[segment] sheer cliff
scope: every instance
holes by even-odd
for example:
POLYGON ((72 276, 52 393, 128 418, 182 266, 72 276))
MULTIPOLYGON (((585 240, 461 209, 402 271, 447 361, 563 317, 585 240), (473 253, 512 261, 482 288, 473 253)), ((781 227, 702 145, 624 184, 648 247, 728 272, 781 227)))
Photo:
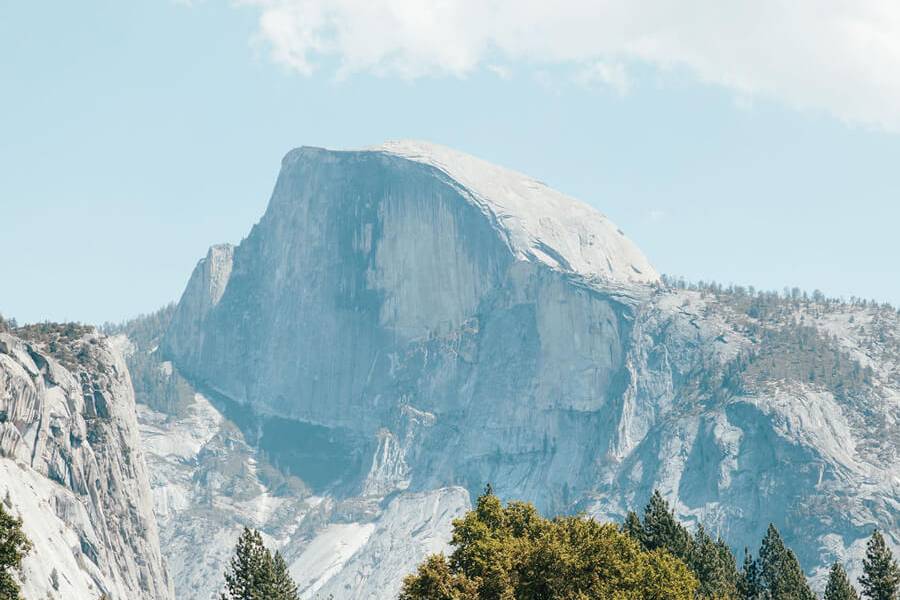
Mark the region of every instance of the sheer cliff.
POLYGON ((24 598, 96 599, 104 595, 111 600, 168 600, 174 597, 161 554, 149 483, 139 439, 131 381, 125 363, 111 340, 84 326, 44 324, 19 328, 12 333, 0 333, 0 491, 9 512, 23 518, 24 528, 34 547, 24 561, 22 583, 24 598))

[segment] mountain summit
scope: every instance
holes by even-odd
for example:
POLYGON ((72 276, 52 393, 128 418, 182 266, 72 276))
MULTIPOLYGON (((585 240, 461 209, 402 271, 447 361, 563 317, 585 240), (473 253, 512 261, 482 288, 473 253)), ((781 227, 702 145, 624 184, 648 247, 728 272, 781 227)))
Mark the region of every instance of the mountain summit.
POLYGON ((809 575, 821 579, 830 561, 841 560, 857 572, 867 536, 878 526, 896 544, 900 392, 900 321, 892 308, 710 285, 690 290, 663 282, 637 248, 602 214, 530 178, 439 146, 417 142, 396 142, 358 152, 302 148, 287 153, 266 214, 238 246, 217 246, 199 263, 165 331, 133 356, 135 370, 160 361, 157 373, 198 394, 144 393, 153 409, 141 412, 164 549, 172 565, 179 598, 208 598, 242 524, 260 527, 281 549, 306 597, 393 598, 401 581, 427 553, 445 549, 451 521, 489 481, 500 496, 530 500, 547 514, 578 512, 619 520, 659 488, 683 521, 719 534, 735 549, 757 545, 771 521, 783 533, 809 575), (209 560, 197 563, 198 547, 209 560))
POLYGON ((619 283, 649 283, 658 281, 659 276, 638 248, 604 215, 591 206, 561 193, 532 178, 446 147, 426 142, 405 140, 389 142, 371 149, 434 167, 461 189, 465 198, 484 212, 519 260, 536 260, 558 270, 604 281, 619 283))

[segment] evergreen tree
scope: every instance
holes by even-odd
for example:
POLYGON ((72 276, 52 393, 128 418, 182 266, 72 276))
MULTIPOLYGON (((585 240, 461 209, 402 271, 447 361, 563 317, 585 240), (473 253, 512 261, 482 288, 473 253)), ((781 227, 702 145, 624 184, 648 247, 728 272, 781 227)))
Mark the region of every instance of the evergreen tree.
POLYGON ((274 558, 264 544, 261 535, 258 531, 245 528, 238 541, 229 569, 225 574, 226 590, 221 596, 221 600, 299 600, 296 586, 289 576, 286 563, 277 551, 274 558))
POLYGON ((622 526, 622 532, 643 545, 643 536, 644 538, 643 528, 639 516, 633 511, 629 511, 622 526))
POLYGON ((222 594, 222 600, 262 600, 260 594, 266 583, 266 572, 267 552, 259 532, 245 527, 236 545, 235 552, 231 560, 229 571, 225 573, 226 592, 222 594))
POLYGON ((271 584, 268 597, 274 600, 299 600, 299 596, 296 585, 289 574, 286 562, 280 552, 276 551, 271 563, 272 569, 271 584))
POLYGON ((823 600, 859 600, 859 596, 851 584, 843 567, 840 563, 835 562, 830 570, 829 577, 823 600))
POLYGON ((737 585, 739 577, 734 557, 722 539, 714 540, 701 524, 693 537, 689 532, 675 517, 674 512, 658 490, 655 490, 648 504, 645 508, 643 524, 634 512, 629 512, 622 526, 621 531, 637 541, 648 551, 663 549, 685 562, 699 581, 698 598, 733 598, 737 592, 737 585))
POLYGON ((752 556, 747 548, 745 548, 743 566, 737 584, 737 597, 741 600, 759 600, 762 596, 762 588, 759 575, 758 562, 752 556))
POLYGON ((707 533, 704 527, 700 524, 694 536, 688 565, 699 580, 698 598, 733 598, 737 593, 737 581, 739 576, 737 570, 734 557, 725 543, 721 539, 715 540, 707 533))
POLYGON ((879 531, 875 529, 868 543, 866 557, 863 564, 864 573, 860 580, 863 596, 871 600, 897 600, 900 587, 900 571, 891 551, 887 546, 883 537, 879 531))
POLYGON ((774 525, 770 524, 766 535, 762 543, 759 554, 759 560, 760 580, 765 597, 774 600, 814 600, 815 597, 810 589, 797 559, 793 552, 786 546, 774 525))
POLYGON ((0 503, 0 600, 20 600, 20 589, 13 576, 14 572, 21 568, 21 562, 31 548, 31 544, 22 529, 22 519, 15 518, 7 512, 2 503, 0 503))
POLYGON ((682 560, 689 561, 693 539, 687 529, 679 523, 675 517, 674 512, 658 490, 655 490, 648 504, 645 509, 642 528, 643 534, 642 543, 647 550, 664 549, 682 560))

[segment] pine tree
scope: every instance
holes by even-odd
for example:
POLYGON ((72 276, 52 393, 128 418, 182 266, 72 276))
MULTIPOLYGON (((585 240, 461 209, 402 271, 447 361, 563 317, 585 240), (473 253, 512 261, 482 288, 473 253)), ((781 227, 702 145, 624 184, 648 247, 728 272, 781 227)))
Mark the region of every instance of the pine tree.
POLYGON ((762 588, 759 575, 758 562, 752 556, 747 548, 745 548, 743 566, 737 584, 737 597, 741 600, 759 600, 762 596, 762 588))
POLYGON ((678 558, 687 561, 689 560, 692 545, 692 538, 687 529, 679 523, 675 517, 674 512, 658 490, 655 490, 648 504, 645 509, 642 528, 643 534, 642 542, 646 550, 665 549, 678 558))
POLYGON ((0 600, 20 600, 20 589, 13 576, 14 572, 21 568, 21 562, 31 548, 30 542, 22 529, 22 520, 14 517, 7 512, 2 503, 0 503, 0 600))
POLYGON ((643 545, 643 536, 644 538, 643 528, 639 516, 633 511, 629 511, 622 526, 622 532, 631 537, 643 545))
POLYGON ((737 586, 738 574, 734 558, 726 544, 720 539, 714 541, 701 524, 694 535, 688 565, 697 577, 700 584, 698 591, 698 598, 733 598, 737 593, 737 586))
POLYGON ((823 600, 859 600, 859 596, 851 584, 843 567, 840 563, 835 562, 830 570, 829 577, 823 600))
POLYGON ((871 600, 896 600, 900 589, 900 571, 891 551, 887 546, 883 537, 879 531, 875 529, 868 543, 866 557, 863 564, 864 573, 860 580, 863 596, 871 600))
POLYGON ((221 596, 221 600, 299 600, 297 589, 288 572, 286 563, 280 553, 276 552, 274 558, 264 544, 261 535, 258 531, 245 528, 238 541, 229 569, 225 574, 226 590, 221 596))
POLYGON ((266 550, 259 532, 245 527, 236 545, 235 553, 231 560, 229 571, 225 573, 226 592, 221 595, 222 600, 261 600, 259 594, 265 582, 266 560, 266 550))
POLYGON ((786 546, 774 525, 770 524, 766 535, 762 543, 759 554, 760 581, 762 585, 764 596, 773 600, 814 600, 815 597, 810 589, 797 559, 793 552, 786 546))
POLYGON ((274 600, 299 600, 299 597, 296 585, 289 575, 287 565, 281 553, 276 551, 271 563, 272 572, 271 583, 267 598, 274 600))

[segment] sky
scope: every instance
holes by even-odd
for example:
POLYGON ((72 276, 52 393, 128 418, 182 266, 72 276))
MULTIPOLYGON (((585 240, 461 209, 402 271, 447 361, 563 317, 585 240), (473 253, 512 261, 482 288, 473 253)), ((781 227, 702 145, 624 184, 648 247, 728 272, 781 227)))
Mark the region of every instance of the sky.
POLYGON ((578 1, 372 0, 154 0, 58 2, 0 0, 0 313, 26 323, 41 320, 118 321, 177 301, 195 264, 213 243, 241 241, 265 210, 283 154, 300 144, 351 149, 402 138, 429 139, 526 173, 595 206, 617 223, 662 273, 777 290, 787 286, 900 303, 898 223, 900 219, 900 5, 892 1, 778 0, 734 4, 707 0, 578 1))

